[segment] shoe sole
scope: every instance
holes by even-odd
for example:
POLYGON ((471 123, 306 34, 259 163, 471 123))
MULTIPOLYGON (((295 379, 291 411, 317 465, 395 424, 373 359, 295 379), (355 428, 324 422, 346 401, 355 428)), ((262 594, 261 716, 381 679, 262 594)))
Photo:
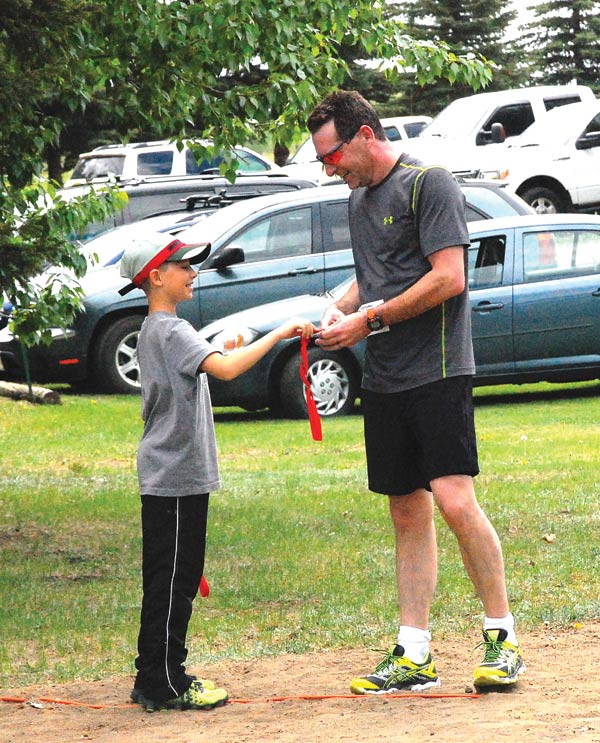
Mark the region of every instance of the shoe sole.
POLYGON ((169 705, 158 703, 147 698, 138 691, 134 689, 130 695, 131 701, 142 706, 148 713, 173 710, 180 711, 185 711, 189 710, 198 711, 208 711, 226 704, 228 700, 228 696, 223 699, 218 700, 211 704, 207 704, 202 706, 187 705, 183 704, 179 705, 169 705))
POLYGON ((526 671, 526 667, 523 663, 516 671, 514 675, 509 677, 497 677, 489 676, 474 680, 474 686, 477 688, 484 688, 503 687, 516 684, 519 680, 519 676, 526 671))
POLYGON ((411 686, 400 688, 370 689, 366 689, 359 687, 350 687, 351 692, 358 695, 383 695, 401 693, 407 691, 416 692, 425 691, 428 689, 442 686, 441 685, 441 681, 439 680, 429 682, 422 684, 415 684, 411 686))

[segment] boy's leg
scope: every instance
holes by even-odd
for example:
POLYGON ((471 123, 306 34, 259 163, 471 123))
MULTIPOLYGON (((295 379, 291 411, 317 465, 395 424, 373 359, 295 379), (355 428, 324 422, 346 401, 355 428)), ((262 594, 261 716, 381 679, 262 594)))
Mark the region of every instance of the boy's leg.
POLYGON ((208 505, 208 494, 175 498, 142 495, 143 575, 143 595, 136 667, 138 671, 134 688, 143 690, 145 697, 160 702, 178 697, 190 687, 192 678, 185 673, 184 662, 187 656, 186 637, 193 602, 203 573, 208 505))

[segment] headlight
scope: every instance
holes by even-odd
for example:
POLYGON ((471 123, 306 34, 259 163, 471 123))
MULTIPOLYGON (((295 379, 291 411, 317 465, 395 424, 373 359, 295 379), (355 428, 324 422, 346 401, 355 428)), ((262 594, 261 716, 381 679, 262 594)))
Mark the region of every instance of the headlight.
POLYGON ((500 180, 506 180, 509 176, 510 172, 507 168, 503 170, 499 170, 481 171, 481 176, 483 179, 500 180))
POLYGON ((252 329, 245 327, 231 327, 219 332, 212 337, 207 339, 211 344, 225 355, 250 344, 259 336, 258 332, 252 329))

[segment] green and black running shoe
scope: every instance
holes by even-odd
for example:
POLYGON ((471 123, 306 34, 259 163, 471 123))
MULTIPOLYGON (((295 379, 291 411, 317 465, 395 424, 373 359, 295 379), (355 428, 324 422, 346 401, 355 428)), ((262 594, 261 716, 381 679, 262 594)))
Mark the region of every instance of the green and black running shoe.
POLYGON ((214 683, 210 681, 205 681, 206 687, 201 680, 194 680, 188 689, 178 697, 165 701, 159 702, 146 697, 142 690, 134 688, 131 693, 131 699, 142 706, 149 712, 174 709, 179 710, 208 710, 225 704, 229 698, 225 689, 215 687, 214 683))
POLYGON ((389 694, 404 690, 417 691, 422 691, 432 687, 440 687, 440 681, 431 654, 428 654, 423 663, 417 664, 404 656, 404 650, 401 645, 396 645, 390 652, 384 651, 385 657, 377 666, 374 672, 368 676, 355 678, 351 681, 350 689, 353 694, 389 694))
POLYGON ((526 670, 520 649, 506 640, 507 632, 503 629, 483 630, 484 642, 477 646, 485 646, 485 652, 483 660, 474 672, 474 684, 477 688, 512 685, 518 681, 518 676, 526 670))

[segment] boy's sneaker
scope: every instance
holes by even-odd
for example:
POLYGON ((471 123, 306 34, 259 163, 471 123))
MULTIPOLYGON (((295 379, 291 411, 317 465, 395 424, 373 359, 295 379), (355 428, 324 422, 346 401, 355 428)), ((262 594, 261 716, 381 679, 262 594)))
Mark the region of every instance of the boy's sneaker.
POLYGON ((402 690, 421 691, 433 687, 441 686, 431 654, 429 653, 422 664, 417 664, 404 656, 404 650, 401 645, 396 645, 390 652, 386 652, 384 658, 377 666, 373 674, 363 677, 355 678, 351 681, 350 689, 353 694, 384 694, 395 693, 402 690))
POLYGON ((194 680, 188 689, 181 696, 165 701, 160 702, 147 698, 143 691, 137 688, 132 689, 131 700, 141 705, 149 712, 172 709, 181 710, 208 710, 225 704, 229 698, 225 689, 215 688, 214 682, 206 680, 194 680), (208 688, 205 684, 210 684, 213 688, 208 688))
POLYGON ((514 684, 518 681, 518 676, 526 670, 519 647, 512 644, 506 640, 507 632, 503 629, 483 630, 484 642, 480 644, 485 646, 485 652, 483 662, 474 670, 474 685, 479 688, 483 687, 504 686, 514 684))

